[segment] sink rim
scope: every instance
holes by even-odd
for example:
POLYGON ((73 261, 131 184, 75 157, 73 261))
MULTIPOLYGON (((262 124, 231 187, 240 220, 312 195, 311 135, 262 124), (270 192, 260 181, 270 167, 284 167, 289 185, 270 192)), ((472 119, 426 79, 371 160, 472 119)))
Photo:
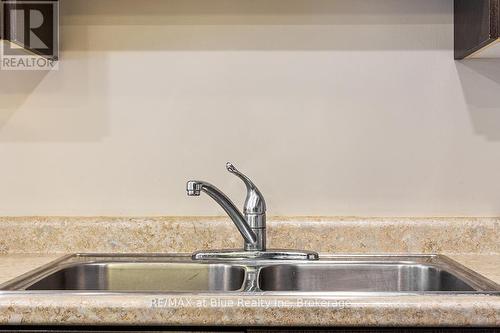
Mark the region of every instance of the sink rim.
POLYGON ((33 294, 96 295, 119 295, 136 294, 159 295, 205 295, 212 296, 216 295, 249 296, 334 296, 400 296, 465 295, 476 296, 485 295, 500 296, 500 285, 444 255, 438 254, 320 254, 319 260, 238 260, 192 260, 191 254, 183 253, 76 253, 63 256, 55 260, 0 284, 0 295, 20 294, 24 295, 33 294), (402 265, 415 264, 438 268, 454 275, 479 290, 469 291, 406 291, 402 292, 372 291, 266 291, 258 289, 248 278, 249 274, 254 274, 254 280, 259 281, 260 270, 270 266, 283 265, 323 265, 340 264, 381 264, 402 265), (244 280, 241 288, 237 290, 224 291, 130 291, 92 290, 27 290, 24 289, 54 273, 63 269, 78 265, 116 263, 144 263, 183 263, 197 265, 224 265, 243 268, 244 272, 244 280))

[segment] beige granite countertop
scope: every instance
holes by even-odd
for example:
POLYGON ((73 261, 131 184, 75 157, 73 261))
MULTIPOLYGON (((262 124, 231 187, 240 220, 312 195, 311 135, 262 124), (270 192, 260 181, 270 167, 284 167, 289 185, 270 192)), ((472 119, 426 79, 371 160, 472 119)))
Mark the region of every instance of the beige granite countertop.
MULTIPOLYGON (((0 324, 53 325, 153 325, 176 326, 376 326, 384 327, 393 326, 443 327, 460 326, 500 327, 500 296, 476 295, 376 296, 273 296, 266 293, 216 296, 207 294, 186 295, 142 293, 114 294, 29 293, 21 292, 0 292, 0 324)), ((241 245, 241 238, 229 220, 222 217, 0 217, 0 284, 69 253, 83 252, 112 253, 190 252, 196 249, 221 248, 233 248, 241 245)), ((311 249, 324 253, 437 253, 444 254, 500 284, 500 218, 367 218, 345 217, 271 217, 268 221, 269 247, 281 248, 311 249)))
POLYGON ((462 255, 458 254, 448 255, 451 258, 465 266, 490 279, 500 285, 500 255, 480 255, 466 254, 462 255))
POLYGON ((61 254, 5 254, 0 256, 0 284, 1 284, 18 276, 48 263, 61 257, 61 254))
MULTIPOLYGON (((500 296, 420 296, 350 297, 342 296, 328 297, 314 296, 310 297, 272 296, 226 296, 194 295, 186 296, 169 294, 89 295, 54 294, 49 296, 42 294, 28 294, 20 292, 14 294, 0 295, 0 324, 24 324, 28 325, 47 324, 76 325, 155 325, 178 326, 385 326, 462 326, 466 327, 477 326, 485 327, 500 326, 500 296)), ((61 254, 6 254, 0 256, 0 284, 28 271, 61 257, 61 254)), ((455 260, 500 284, 500 255, 468 255, 449 255, 455 260)))

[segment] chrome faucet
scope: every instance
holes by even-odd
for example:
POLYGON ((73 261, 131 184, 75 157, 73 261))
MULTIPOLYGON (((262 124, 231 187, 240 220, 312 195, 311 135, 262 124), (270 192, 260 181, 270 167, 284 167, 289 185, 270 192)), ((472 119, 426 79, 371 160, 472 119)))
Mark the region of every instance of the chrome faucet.
POLYGON ((203 191, 213 199, 221 206, 231 219, 244 239, 244 251, 230 250, 202 251, 193 253, 193 259, 250 258, 283 259, 318 259, 317 253, 306 251, 290 251, 282 250, 266 251, 266 206, 264 198, 260 191, 248 177, 239 171, 229 161, 226 165, 226 170, 238 177, 246 184, 247 193, 242 214, 231 200, 221 191, 215 186, 207 182, 194 180, 188 181, 186 187, 188 196, 199 196, 203 191))
POLYGON ((228 162, 225 167, 229 172, 239 177, 245 183, 247 190, 247 194, 242 215, 231 200, 222 192, 218 188, 211 184, 203 181, 187 181, 187 192, 188 196, 199 196, 202 190, 213 199, 222 207, 232 220, 244 239, 244 250, 249 251, 266 251, 266 206, 264 198, 259 190, 249 178, 237 170, 232 164, 228 162))

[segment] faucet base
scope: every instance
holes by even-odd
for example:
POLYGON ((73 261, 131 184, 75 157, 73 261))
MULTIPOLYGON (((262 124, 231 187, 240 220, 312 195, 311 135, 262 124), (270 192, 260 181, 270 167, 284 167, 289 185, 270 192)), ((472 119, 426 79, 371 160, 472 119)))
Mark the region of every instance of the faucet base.
POLYGON ((193 253, 192 258, 194 260, 267 260, 316 260, 319 258, 318 253, 311 251, 288 250, 284 250, 270 249, 272 250, 260 251, 227 250, 198 251, 193 253))

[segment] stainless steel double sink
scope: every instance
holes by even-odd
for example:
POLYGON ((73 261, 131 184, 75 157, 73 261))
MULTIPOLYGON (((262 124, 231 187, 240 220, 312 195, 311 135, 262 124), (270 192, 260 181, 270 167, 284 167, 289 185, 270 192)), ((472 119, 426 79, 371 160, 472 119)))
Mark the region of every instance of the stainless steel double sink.
POLYGON ((483 294, 500 295, 500 286, 450 259, 440 255, 329 255, 323 255, 317 260, 206 260, 200 261, 192 260, 189 255, 160 255, 142 254, 129 255, 76 254, 65 257, 19 277, 0 286, 2 291, 24 291, 28 292, 51 291, 81 293, 93 292, 98 293, 106 292, 205 293, 229 294, 248 293, 274 294, 361 293, 368 295, 390 294, 483 294))

